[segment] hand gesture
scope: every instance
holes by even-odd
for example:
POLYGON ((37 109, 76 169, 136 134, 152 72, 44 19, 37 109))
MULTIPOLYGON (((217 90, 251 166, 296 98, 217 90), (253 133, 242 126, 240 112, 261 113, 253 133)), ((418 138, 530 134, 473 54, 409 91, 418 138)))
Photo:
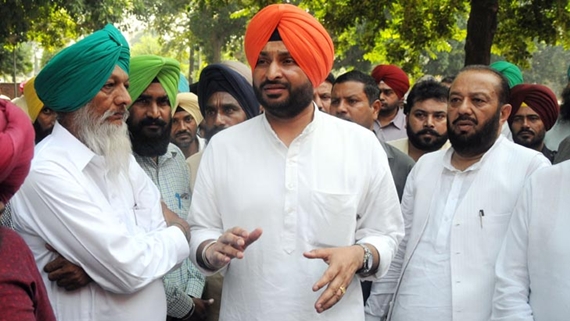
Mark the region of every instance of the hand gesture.
POLYGON ((313 286, 312 290, 315 292, 326 286, 326 288, 315 303, 315 308, 318 313, 322 313, 333 306, 341 300, 351 282, 354 277, 356 271, 361 268, 363 262, 364 250, 359 246, 317 249, 302 254, 307 258, 312 259, 322 259, 329 266, 322 276, 313 286))

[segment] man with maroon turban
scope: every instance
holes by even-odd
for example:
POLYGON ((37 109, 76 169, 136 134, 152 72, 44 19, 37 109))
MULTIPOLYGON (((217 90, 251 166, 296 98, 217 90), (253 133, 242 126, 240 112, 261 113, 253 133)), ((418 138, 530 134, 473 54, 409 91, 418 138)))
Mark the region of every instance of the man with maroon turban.
POLYGON ((554 125, 559 113, 559 105, 555 94, 546 86, 535 84, 520 84, 511 88, 510 102, 512 109, 508 121, 513 137, 513 141, 518 144, 541 152, 552 162, 556 153, 547 148, 544 142, 545 133, 554 125))
POLYGON ((404 71, 395 65, 378 65, 373 70, 371 74, 380 89, 380 100, 382 104, 378 117, 374 125, 374 130, 379 140, 384 141, 390 141, 407 137, 405 125, 405 115, 401 107, 404 101, 405 95, 409 88, 410 84, 408 77, 404 71))
POLYGON ((207 275, 222 270, 225 274, 219 320, 364 320, 363 302, 360 279, 376 280, 387 271, 403 233, 403 224, 397 195, 385 153, 370 130, 318 111, 313 100, 313 88, 325 81, 333 62, 334 50, 330 36, 318 21, 305 11, 289 4, 269 5, 255 15, 248 26, 245 37, 246 56, 253 71, 253 87, 265 113, 216 134, 205 150, 199 170, 189 217, 192 228, 191 256, 207 275))
MULTIPOLYGON (((42 278, 38 271, 32 253, 20 236, 13 231, 6 228, 0 228, 0 308, 2 320, 36 320, 51 321, 55 319, 42 278)), ((34 147, 34 131, 27 115, 17 106, 6 100, 0 100, 0 158, 0 216, 5 209, 5 205, 23 182, 29 171, 34 147)))

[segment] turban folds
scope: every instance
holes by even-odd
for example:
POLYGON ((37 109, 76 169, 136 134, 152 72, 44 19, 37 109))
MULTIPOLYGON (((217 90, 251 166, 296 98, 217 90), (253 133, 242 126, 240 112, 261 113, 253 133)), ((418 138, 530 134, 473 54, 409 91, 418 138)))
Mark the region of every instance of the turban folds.
POLYGON ((233 69, 223 64, 210 64, 202 70, 198 84, 198 101, 202 115, 205 115, 205 108, 209 98, 216 92, 227 92, 236 99, 244 111, 248 119, 259 115, 259 105, 252 86, 246 79, 233 69))
POLYGON ((41 71, 36 78, 34 87, 40 100, 48 107, 57 112, 70 112, 80 108, 93 99, 111 75, 116 65, 128 73, 130 53, 129 46, 122 34, 113 26, 109 24, 104 28, 90 35, 76 43, 64 49, 54 57, 50 61, 41 71))
POLYGON ((27 82, 24 87, 24 97, 26 101, 28 108, 28 114, 30 117, 33 124, 35 122, 40 112, 44 106, 43 102, 39 98, 34 87, 35 77, 27 82))
POLYGON ((494 69, 506 77, 509 83, 509 87, 512 88, 516 85, 523 83, 523 78, 521 70, 515 65, 509 62, 505 61, 498 61, 491 64, 490 67, 494 69))
POLYGON ((175 109, 176 98, 178 91, 178 86, 180 78, 180 65, 177 60, 170 58, 166 58, 154 55, 140 55, 132 58, 130 66, 131 71, 130 76, 130 80, 129 93, 133 102, 143 93, 156 77, 166 92, 170 102, 171 108, 175 109))
POLYGON ((33 156, 35 133, 29 118, 20 108, 8 101, 0 100, 0 148, 3 152, 0 152, 0 189, 0 201, 6 204, 14 193, 18 190, 28 173, 30 168, 30 163, 33 156))
POLYGON ((558 117, 559 111, 559 105, 555 94, 546 86, 534 84, 521 84, 515 86, 511 89, 511 93, 509 102, 512 106, 512 110, 508 120, 508 124, 512 124, 514 117, 523 103, 529 107, 539 115, 547 132, 554 125, 558 117))
MULTIPOLYGON (((198 125, 202 122, 203 118, 199 106, 198 102, 198 98, 195 94, 187 92, 189 93, 178 93, 176 101, 176 106, 183 109, 191 115, 198 125)), ((177 108, 172 108, 172 113, 174 116, 177 108)))
POLYGON ((377 84, 382 81, 391 88, 395 92, 399 99, 402 99, 408 90, 410 86, 409 78, 403 70, 398 67, 394 65, 378 65, 372 71, 371 75, 375 80, 377 84))
POLYGON ((321 84, 326 78, 333 66, 334 54, 334 48, 331 38, 325 29, 313 16, 296 6, 288 4, 274 4, 266 7, 257 13, 250 22, 246 31, 244 45, 247 59, 252 69, 256 66, 259 54, 269 40, 275 29, 277 29, 285 46, 312 83, 314 88, 321 84))

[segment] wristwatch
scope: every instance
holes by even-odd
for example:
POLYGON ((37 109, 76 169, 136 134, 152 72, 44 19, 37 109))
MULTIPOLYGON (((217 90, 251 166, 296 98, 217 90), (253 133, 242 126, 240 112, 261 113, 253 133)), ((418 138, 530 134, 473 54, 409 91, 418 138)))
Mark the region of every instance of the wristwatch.
POLYGON ((357 272, 358 274, 362 274, 364 275, 369 274, 373 266, 373 256, 370 250, 366 245, 362 244, 356 244, 360 246, 364 249, 363 265, 357 272))

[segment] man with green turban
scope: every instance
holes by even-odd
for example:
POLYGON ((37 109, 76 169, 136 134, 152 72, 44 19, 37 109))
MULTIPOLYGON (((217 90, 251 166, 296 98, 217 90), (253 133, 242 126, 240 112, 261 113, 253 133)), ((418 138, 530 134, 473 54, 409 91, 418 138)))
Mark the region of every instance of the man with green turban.
POLYGON ((34 160, 26 181, 11 202, 14 212, 14 226, 32 250, 38 267, 47 271, 42 276, 57 319, 61 321, 92 320, 104 321, 127 320, 146 320, 163 321, 167 309, 165 292, 162 277, 174 267, 188 257, 189 226, 185 221, 163 207, 159 191, 132 156, 126 120, 131 99, 127 90, 129 82, 129 46, 116 27, 109 25, 58 53, 37 76, 34 86, 39 97, 46 107, 58 112, 58 119, 51 134, 36 147, 34 160), (84 270, 84 274, 72 272, 67 261, 84 270), (46 243, 54 249, 47 250, 46 243))
MULTIPOLYGON (((509 87, 511 88, 524 82, 522 73, 519 67, 509 62, 505 61, 497 61, 488 66, 497 71, 505 77, 508 81, 509 87)), ((506 137, 513 142, 513 136, 507 122, 505 122, 502 127, 501 134, 506 137)))
POLYGON ((505 61, 496 61, 490 65, 491 68, 497 71, 503 75, 508 81, 510 89, 511 88, 524 82, 523 76, 521 71, 519 67, 509 62, 505 61))
MULTIPOLYGON (((163 200, 169 209, 186 220, 191 202, 190 177, 183 152, 175 145, 170 143, 171 123, 172 110, 175 106, 180 76, 180 64, 176 60, 153 55, 143 55, 131 58, 130 71, 130 84, 129 91, 133 102, 129 109, 129 115, 127 122, 135 159, 159 189, 163 200)), ((167 274, 164 279, 167 303, 167 310, 168 320, 188 320, 194 313, 200 317, 206 314, 205 308, 209 301, 200 300, 206 279, 189 260, 185 259, 180 267, 167 274)))

